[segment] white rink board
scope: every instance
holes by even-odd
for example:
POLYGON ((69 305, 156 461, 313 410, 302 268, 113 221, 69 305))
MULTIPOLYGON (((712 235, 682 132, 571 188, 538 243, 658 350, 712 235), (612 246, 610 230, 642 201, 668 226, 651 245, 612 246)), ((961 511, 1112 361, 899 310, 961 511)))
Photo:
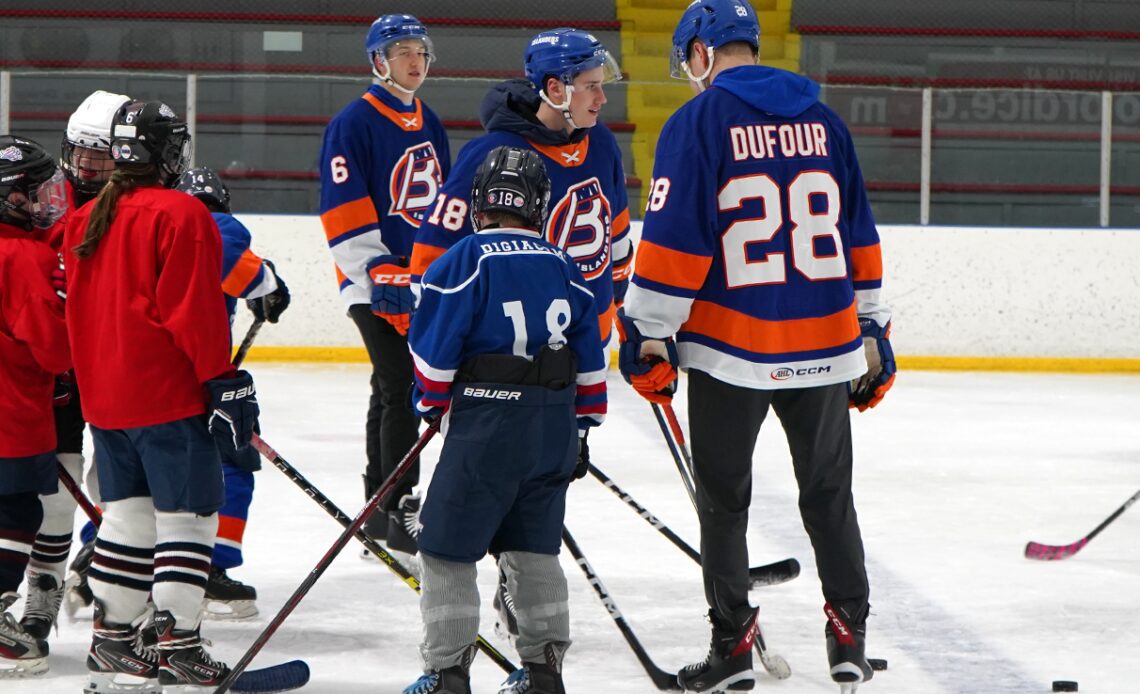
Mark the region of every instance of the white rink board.
MULTIPOLYGON (((909 356, 1043 357, 1128 358, 1140 356, 1140 230, 883 226, 884 296, 895 312, 892 338, 897 354, 909 356)), ((273 260, 291 289, 293 303, 281 322, 262 331, 257 345, 293 347, 360 347, 360 339, 339 298, 332 262, 317 216, 238 215, 254 235, 253 251, 273 260)), ((240 311, 234 333, 241 335, 249 321, 248 312, 240 311)), ((641 222, 633 222, 631 233, 638 237, 641 222)))

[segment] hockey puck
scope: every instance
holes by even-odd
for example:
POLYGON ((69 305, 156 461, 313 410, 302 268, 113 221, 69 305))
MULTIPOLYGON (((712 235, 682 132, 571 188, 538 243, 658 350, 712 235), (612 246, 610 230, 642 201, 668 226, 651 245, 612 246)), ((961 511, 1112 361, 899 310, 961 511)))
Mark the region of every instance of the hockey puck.
POLYGON ((888 669, 888 662, 886 659, 872 658, 868 658, 868 662, 870 665, 873 671, 884 671, 888 669))
POLYGON ((1057 680, 1052 682, 1052 692, 1078 692, 1078 681, 1057 680))

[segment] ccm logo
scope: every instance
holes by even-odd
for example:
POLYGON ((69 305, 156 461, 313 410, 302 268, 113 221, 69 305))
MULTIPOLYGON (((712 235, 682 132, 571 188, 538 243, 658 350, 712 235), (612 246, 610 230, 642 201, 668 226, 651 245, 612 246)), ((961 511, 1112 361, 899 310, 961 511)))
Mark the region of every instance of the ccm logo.
POLYGON ((520 391, 498 390, 493 390, 481 388, 465 387, 463 393, 465 396, 489 399, 504 400, 519 400, 522 394, 520 391))
POLYGON ((388 284, 398 286, 410 286, 410 275, 406 274, 396 274, 374 273, 372 277, 375 284, 388 284))
POLYGON ((774 380, 780 381, 787 380, 795 376, 802 376, 826 373, 831 370, 831 366, 817 366, 815 367, 807 367, 793 370, 787 367, 782 367, 772 371, 770 377, 774 380))
POLYGON ((236 390, 224 392, 221 398, 222 402, 242 399, 255 394, 255 385, 251 385, 236 390))

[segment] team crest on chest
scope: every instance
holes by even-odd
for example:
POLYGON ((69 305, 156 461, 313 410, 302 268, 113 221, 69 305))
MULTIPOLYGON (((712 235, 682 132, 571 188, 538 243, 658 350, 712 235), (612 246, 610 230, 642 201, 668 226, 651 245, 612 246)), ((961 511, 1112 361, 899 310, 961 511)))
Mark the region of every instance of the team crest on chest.
POLYGON ((420 226, 426 210, 434 203, 442 181, 440 165, 433 144, 429 142, 423 142, 406 149, 393 168, 390 179, 390 195, 391 203, 388 214, 400 216, 410 224, 416 227, 420 226))
POLYGON ((596 278, 610 266, 610 234, 612 217, 610 204, 603 192, 601 184, 595 176, 587 180, 569 188, 563 197, 552 205, 546 229, 546 239, 554 245, 565 250, 576 263, 586 280, 596 278))

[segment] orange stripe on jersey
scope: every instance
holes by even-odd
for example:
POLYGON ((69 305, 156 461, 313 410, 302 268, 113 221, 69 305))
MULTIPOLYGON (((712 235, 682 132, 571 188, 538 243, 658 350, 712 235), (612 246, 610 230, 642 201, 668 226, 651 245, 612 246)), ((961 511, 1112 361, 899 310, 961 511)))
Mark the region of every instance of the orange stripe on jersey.
POLYGON ((375 110, 406 132, 415 132, 421 130, 425 124, 422 113, 422 104, 419 98, 414 98, 415 111, 411 113, 397 111, 386 105, 377 97, 370 93, 366 93, 361 97, 371 104, 375 110))
POLYGON ((341 270, 339 266, 334 264, 335 273, 338 286, 343 285, 347 277, 341 270))
POLYGON ((629 211, 627 207, 619 213, 613 220, 611 224, 611 238, 619 236, 622 233, 629 227, 629 211))
POLYGON ((378 217, 372 200, 368 197, 364 197, 345 203, 327 211, 320 216, 325 231, 326 237, 330 242, 339 236, 349 231, 368 225, 378 225, 378 217))
POLYGON ((598 314, 601 341, 604 347, 608 343, 613 326, 616 313, 616 307, 612 301, 610 305, 604 313, 598 314))
POLYGON ((681 329, 708 336, 741 349, 764 354, 781 354, 826 349, 849 343, 860 335, 855 303, 840 311, 823 317, 777 321, 754 318, 738 311, 705 301, 694 301, 689 318, 681 329))
POLYGON ((648 280, 666 285, 694 291, 703 286, 712 262, 710 257, 692 254, 667 248, 642 239, 638 246, 635 262, 635 274, 648 280))
POLYGON ((870 246, 860 247, 852 247, 851 252, 853 269, 853 282, 881 280, 883 275, 881 251, 879 243, 870 246))
POLYGON ((441 248, 432 245, 420 243, 416 243, 413 248, 413 252, 411 257, 409 270, 410 274, 422 277, 429 267, 433 263, 445 253, 446 249, 441 248))
POLYGON ((588 153, 589 137, 588 135, 579 142, 560 146, 539 144, 529 140, 528 143, 536 150, 562 166, 567 168, 579 166, 585 163, 588 153))
POLYGON ((237 299, 256 277, 261 268, 262 259, 247 248, 236 262, 229 273, 222 281, 222 290, 228 295, 237 299))
POLYGON ((218 526, 217 537, 239 543, 243 542, 242 541, 246 524, 245 520, 238 518, 221 515, 219 513, 218 520, 218 526))

